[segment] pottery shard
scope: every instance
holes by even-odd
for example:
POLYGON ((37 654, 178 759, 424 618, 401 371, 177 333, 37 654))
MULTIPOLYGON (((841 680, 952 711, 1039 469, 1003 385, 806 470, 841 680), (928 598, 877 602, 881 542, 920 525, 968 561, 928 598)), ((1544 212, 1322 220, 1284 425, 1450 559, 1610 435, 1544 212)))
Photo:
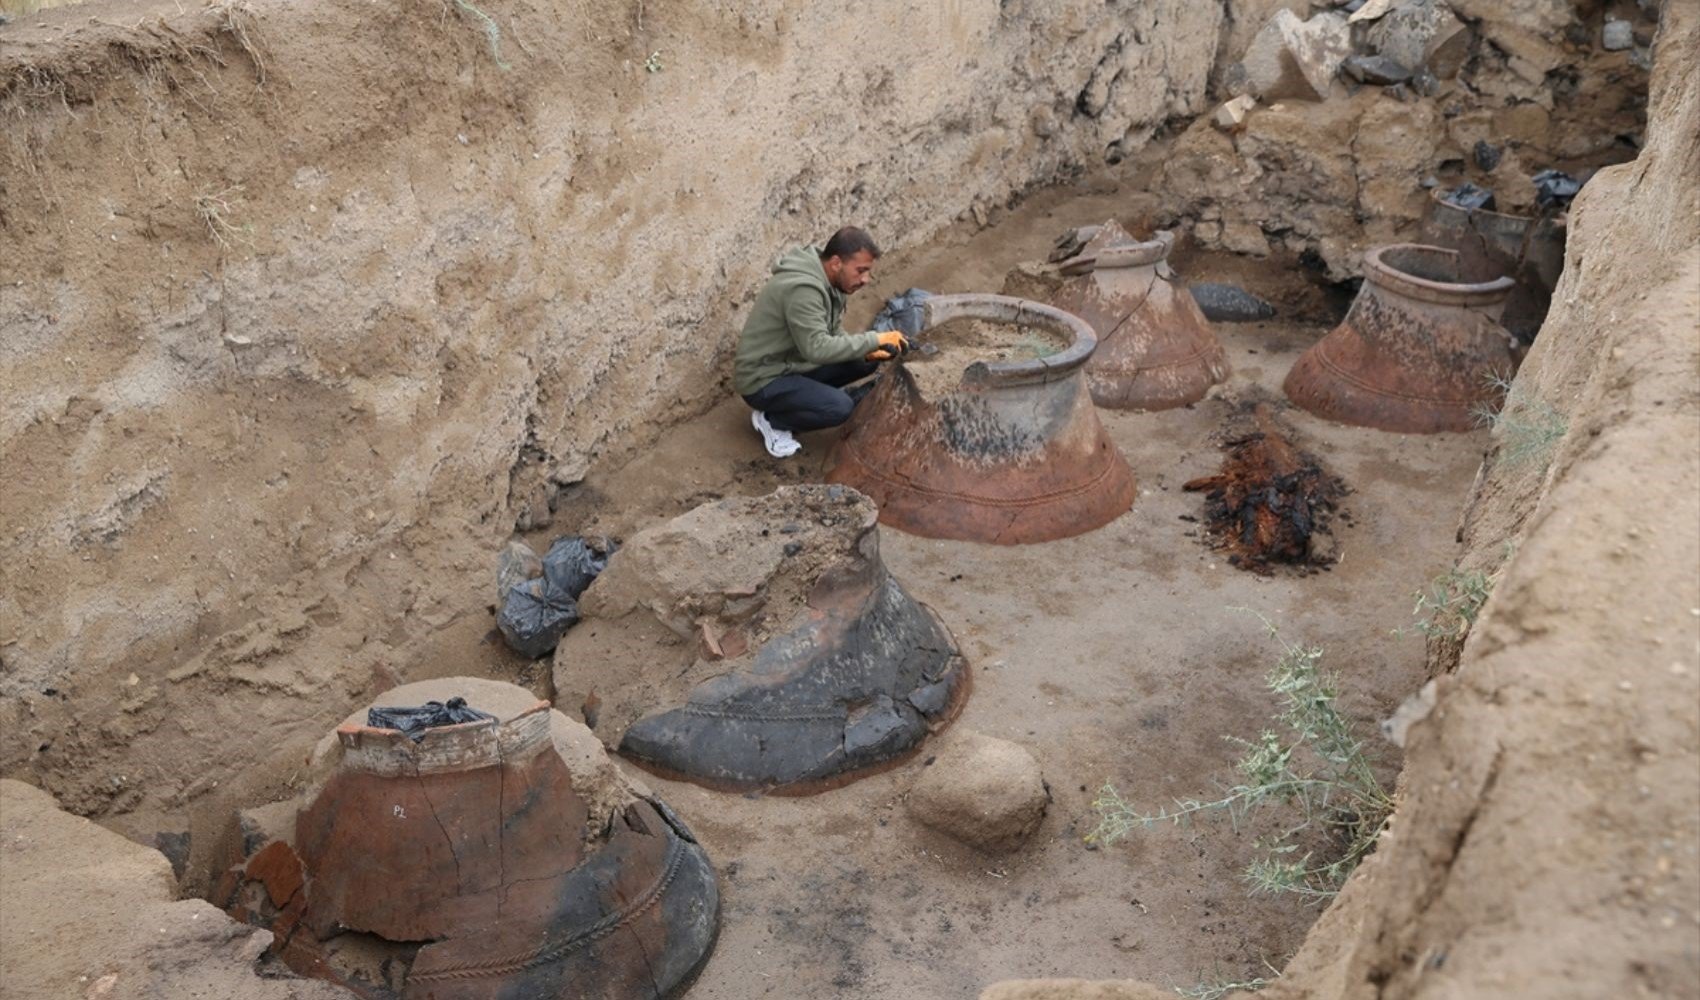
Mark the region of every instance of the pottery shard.
POLYGON ((923 771, 910 790, 906 807, 916 821, 983 851, 1000 854, 1017 848, 1038 828, 1050 799, 1037 762, 1023 746, 970 731, 958 730, 941 749, 935 762, 923 771))
POLYGON ((1471 35, 1469 27, 1457 17, 1443 0, 1405 0, 1396 4, 1366 31, 1367 41, 1378 55, 1413 69, 1426 66, 1435 77, 1445 80, 1455 76, 1469 54, 1471 35))
POLYGON ((1334 80, 1343 62, 1352 52, 1350 34, 1345 17, 1333 12, 1321 13, 1303 22, 1289 10, 1279 10, 1253 40, 1243 60, 1247 86, 1251 93, 1266 101, 1282 99, 1321 100, 1329 96, 1334 80))

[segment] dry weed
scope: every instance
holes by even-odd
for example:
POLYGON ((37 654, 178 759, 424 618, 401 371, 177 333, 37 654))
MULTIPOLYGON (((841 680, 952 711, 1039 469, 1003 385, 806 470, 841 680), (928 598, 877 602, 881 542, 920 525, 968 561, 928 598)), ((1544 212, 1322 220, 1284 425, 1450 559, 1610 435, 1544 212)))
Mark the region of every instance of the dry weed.
POLYGON ((229 251, 234 244, 251 245, 251 227, 247 225, 238 226, 230 220, 234 209, 229 198, 241 192, 241 185, 236 185, 217 192, 204 192, 194 197, 194 205, 197 217, 221 251, 229 251))

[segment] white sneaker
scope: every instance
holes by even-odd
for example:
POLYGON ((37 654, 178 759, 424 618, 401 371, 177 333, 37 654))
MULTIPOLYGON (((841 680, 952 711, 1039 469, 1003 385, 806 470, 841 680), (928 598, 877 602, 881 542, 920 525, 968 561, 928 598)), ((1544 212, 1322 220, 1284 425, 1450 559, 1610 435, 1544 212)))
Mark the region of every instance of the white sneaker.
POLYGON ((773 427, 762 411, 752 411, 752 425, 762 435, 767 452, 774 458, 787 458, 799 452, 802 446, 789 431, 773 427))

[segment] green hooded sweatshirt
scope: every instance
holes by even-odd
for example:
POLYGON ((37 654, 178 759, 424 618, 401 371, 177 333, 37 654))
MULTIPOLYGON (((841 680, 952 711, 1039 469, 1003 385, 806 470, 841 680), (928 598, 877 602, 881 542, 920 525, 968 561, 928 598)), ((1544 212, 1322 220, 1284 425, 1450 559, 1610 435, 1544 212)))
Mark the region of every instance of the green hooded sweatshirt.
POLYGON ((805 246, 786 252, 773 266, 773 276, 759 294, 742 329, 735 356, 734 387, 741 396, 755 393, 782 375, 807 372, 825 365, 861 359, 879 346, 876 332, 845 334, 841 325, 847 297, 831 285, 826 276, 817 249, 805 246))

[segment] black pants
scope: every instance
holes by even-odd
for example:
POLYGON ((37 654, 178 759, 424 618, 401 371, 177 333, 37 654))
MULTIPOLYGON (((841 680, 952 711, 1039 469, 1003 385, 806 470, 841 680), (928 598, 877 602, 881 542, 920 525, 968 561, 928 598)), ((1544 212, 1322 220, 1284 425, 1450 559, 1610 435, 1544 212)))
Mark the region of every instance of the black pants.
POLYGON ((824 366, 806 373, 781 376, 756 392, 743 397, 749 406, 764 413, 773 427, 794 432, 811 431, 840 425, 848 419, 856 403, 866 391, 846 392, 842 387, 873 374, 878 365, 870 362, 853 361, 824 366))

